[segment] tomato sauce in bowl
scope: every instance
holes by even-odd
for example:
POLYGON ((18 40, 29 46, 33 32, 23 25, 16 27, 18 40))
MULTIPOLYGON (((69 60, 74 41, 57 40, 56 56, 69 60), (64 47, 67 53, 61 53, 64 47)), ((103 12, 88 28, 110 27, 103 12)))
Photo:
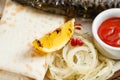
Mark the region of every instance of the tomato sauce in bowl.
POLYGON ((102 41, 109 45, 113 47, 119 47, 120 49, 120 18, 116 17, 115 18, 111 18, 104 21, 103 22, 99 27, 98 30, 98 35, 102 41))
POLYGON ((95 46, 101 54, 102 54, 107 57, 114 59, 120 59, 120 8, 111 8, 113 9, 109 9, 104 11, 97 15, 92 24, 92 29, 93 39, 95 46))

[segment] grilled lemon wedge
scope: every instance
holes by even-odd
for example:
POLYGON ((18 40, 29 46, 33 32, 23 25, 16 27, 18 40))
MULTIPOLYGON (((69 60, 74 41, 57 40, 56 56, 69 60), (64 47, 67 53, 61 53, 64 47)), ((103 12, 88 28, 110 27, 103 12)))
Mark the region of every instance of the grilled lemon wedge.
POLYGON ((37 39, 33 41, 33 45, 34 47, 37 51, 38 52, 41 54, 50 53, 58 50, 65 46, 65 45, 70 39, 74 32, 74 25, 75 19, 73 19, 67 22, 63 25, 61 26, 57 29, 52 32, 47 34, 38 40, 37 39))

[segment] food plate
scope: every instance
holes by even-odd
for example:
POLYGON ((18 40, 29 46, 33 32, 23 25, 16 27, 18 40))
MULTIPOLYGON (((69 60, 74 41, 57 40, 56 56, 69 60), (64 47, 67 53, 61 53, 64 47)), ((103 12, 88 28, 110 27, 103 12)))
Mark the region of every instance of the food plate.
MULTIPOLYGON (((6 35, 10 35, 10 38, 8 38, 12 41, 15 42, 17 41, 13 41, 17 39, 18 38, 14 38, 16 35, 16 31, 14 35, 15 36, 8 34, 10 33, 9 29, 10 30, 14 32, 14 30, 17 30, 21 32, 23 32, 19 34, 25 35, 24 40, 25 38, 26 40, 26 35, 28 39, 29 38, 30 42, 32 42, 34 38, 39 38, 41 37, 48 32, 49 32, 57 28, 62 24, 65 22, 65 18, 62 16, 54 15, 42 12, 40 12, 36 10, 29 7, 24 7, 18 4, 14 3, 9 0, 8 0, 6 4, 7 5, 4 10, 3 16, 0 23, 1 28, 1 34, 3 40, 7 39, 3 37, 5 36, 6 35), (29 32, 26 32, 28 29, 31 33, 33 30, 33 33, 34 34, 30 34, 34 36, 33 38, 29 37, 28 37, 28 33, 30 36, 29 32), (35 29, 34 32, 33 29, 34 29, 33 27, 35 26, 39 26, 35 28, 37 28, 37 32, 35 29), (5 32, 6 32, 6 30, 5 29, 9 30, 8 31, 9 32, 4 34, 2 33, 5 32), (9 26, 10 27, 4 28, 5 26, 9 26), (24 20, 28 22, 24 23, 24 20), (28 24, 33 26, 27 26, 28 24), (31 29, 28 27, 32 27, 33 28, 31 29), (19 29, 23 28, 23 30, 21 30, 19 29), (14 39, 10 39, 11 37, 14 39), (41 24, 40 25, 40 26, 37 25, 41 24), (14 27, 18 26, 17 27, 17 28, 14 27), (21 20, 23 21, 18 21, 21 20), (35 21, 36 23, 33 22, 35 21), (12 13, 12 17, 11 15, 12 13), (34 16, 34 20, 33 18, 34 16), (26 26, 27 28, 25 28, 26 26), (2 30, 4 31, 2 32, 2 30), (39 32, 40 30, 40 34, 39 32), (16 12, 17 11, 19 12, 16 12), (28 20, 25 20, 26 19, 28 20)), ((11 55, 5 54, 0 54, 4 57, 0 57, 1 61, 0 62, 1 65, 0 66, 1 69, 15 73, 9 73, 1 71, 1 73, 0 75, 3 77, 0 77, 0 78, 4 77, 1 75, 5 74, 12 77, 12 75, 15 75, 16 77, 13 76, 13 79, 11 77, 11 80, 17 80, 17 78, 23 78, 23 80, 27 80, 30 78, 25 78, 20 76, 16 74, 13 74, 16 73, 20 74, 34 78, 38 80, 41 80, 44 76, 45 74, 46 68, 40 67, 45 63, 45 59, 42 58, 42 60, 37 57, 31 58, 30 56, 31 52, 29 55, 28 53, 29 51, 27 52, 28 55, 25 54, 27 53, 23 53, 21 52, 17 57, 16 59, 12 57, 16 57, 12 55, 15 55, 11 53, 11 55), (32 64, 28 61, 31 61, 34 60, 36 61, 32 64), (29 65, 34 65, 32 67, 33 71, 31 70, 31 66, 29 65), (40 76, 41 71, 44 75, 40 76), (39 66, 38 63, 41 63, 39 66), (40 72, 40 73, 38 72, 39 70, 40 72), (3 62, 4 60, 4 64, 3 62), (14 68, 13 66, 14 64, 14 68), (27 65, 27 69, 26 67, 27 65), (24 71, 23 69, 24 67, 24 71), (30 57, 27 57, 28 56, 30 57), (8 64, 9 63, 11 64, 8 64)), ((91 28, 92 22, 91 20, 79 19, 80 18, 76 19, 76 23, 81 23, 81 24, 90 37, 92 37, 91 28)), ((120 69, 120 62, 118 61, 117 60, 112 70, 112 72, 115 72, 120 69)), ((3 47, 5 48, 1 48, 1 50, 7 48, 8 48, 8 52, 9 50, 9 46, 7 47, 3 44, 4 45, 3 47)), ((15 48, 18 49, 25 46, 23 46, 19 45, 15 44, 20 48, 15 48), (19 47, 20 46, 22 47, 19 47)), ((29 47, 28 46, 32 44, 26 44, 27 48, 25 48, 29 50, 29 47)), ((4 78, 1 80, 6 80, 10 79, 7 77, 8 79, 4 78)), ((11 41, 11 46, 10 47, 12 47, 12 42, 11 41)), ((17 35, 17 36, 21 36, 22 35, 17 35)), ((9 40, 8 39, 8 44, 9 42, 9 40)), ((34 54, 33 56, 35 56, 34 54)), ((24 52, 24 49, 23 51, 24 52)))

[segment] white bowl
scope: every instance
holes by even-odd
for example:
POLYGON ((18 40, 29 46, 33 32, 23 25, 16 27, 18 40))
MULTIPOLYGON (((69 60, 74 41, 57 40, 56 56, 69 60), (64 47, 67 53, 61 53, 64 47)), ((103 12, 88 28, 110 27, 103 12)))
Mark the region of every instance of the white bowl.
POLYGON ((115 59, 120 59, 120 48, 118 47, 113 47, 103 42, 98 35, 97 30, 98 32, 98 29, 102 22, 110 18, 116 17, 120 17, 120 9, 118 8, 111 8, 113 9, 109 9, 104 11, 99 14, 98 15, 94 20, 92 26, 92 31, 94 39, 95 44, 99 51, 104 55, 110 58, 115 59))

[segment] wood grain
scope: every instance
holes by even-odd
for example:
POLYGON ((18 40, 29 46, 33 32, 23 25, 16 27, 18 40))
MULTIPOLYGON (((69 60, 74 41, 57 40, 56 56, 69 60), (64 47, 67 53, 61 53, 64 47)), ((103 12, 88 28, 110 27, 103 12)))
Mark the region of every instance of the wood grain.
POLYGON ((116 72, 115 73, 109 80, 114 80, 115 79, 120 80, 116 78, 120 77, 120 70, 119 70, 116 72))
POLYGON ((6 0, 0 0, 0 16, 1 18, 2 14, 5 4, 6 0))

